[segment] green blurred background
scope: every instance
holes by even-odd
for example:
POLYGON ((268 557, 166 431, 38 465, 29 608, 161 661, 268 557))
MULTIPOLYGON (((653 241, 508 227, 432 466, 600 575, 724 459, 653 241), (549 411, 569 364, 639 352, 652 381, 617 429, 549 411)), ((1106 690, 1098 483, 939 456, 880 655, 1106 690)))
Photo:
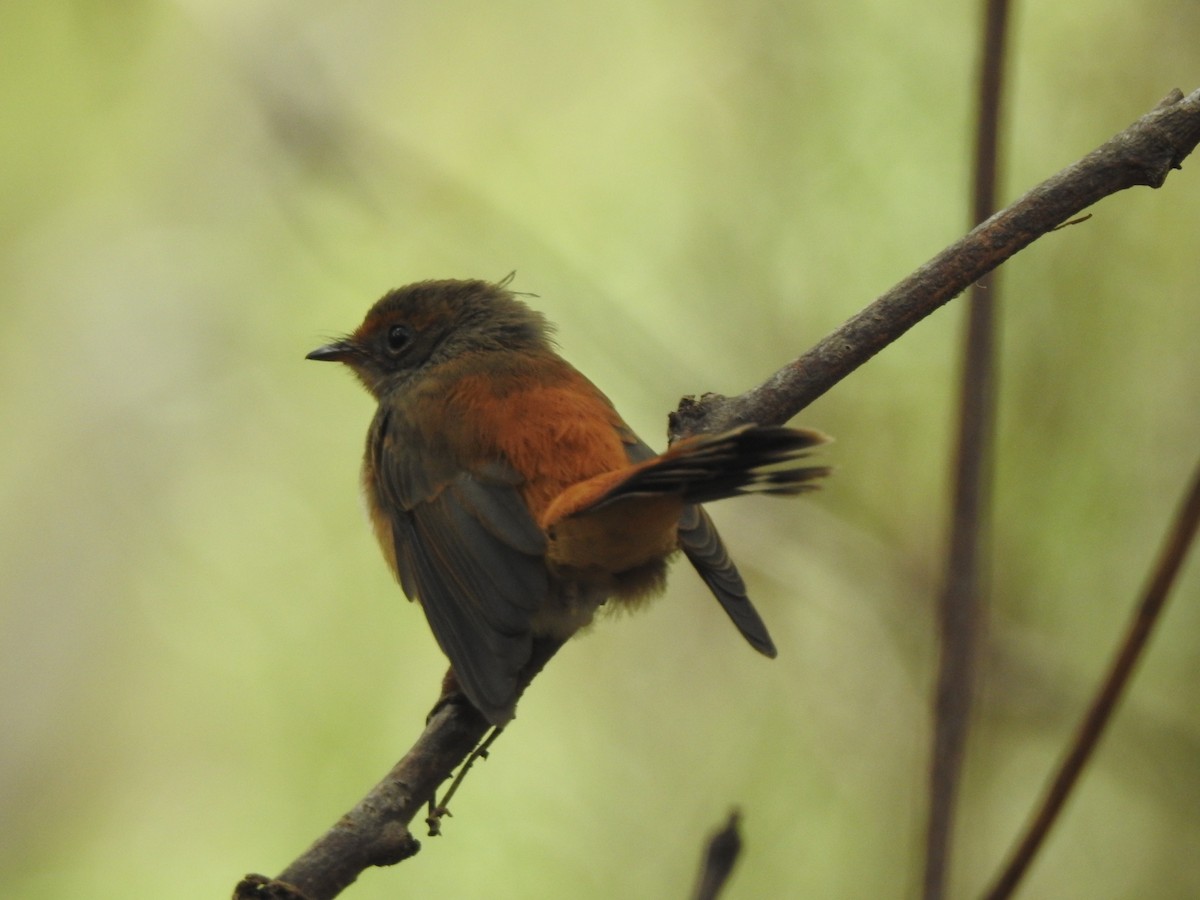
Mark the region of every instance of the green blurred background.
MULTIPOLYGON (((977 16, 975 3, 816 2, 410 3, 7 3, 0 7, 1 184, 0 481, 0 896, 18 898, 223 897, 245 871, 276 873, 370 786, 414 739, 444 666, 417 609, 404 602, 378 555, 356 496, 358 453, 373 406, 347 374, 302 360, 325 337, 350 329, 385 289, 427 277, 506 275, 558 324, 562 351, 602 386, 647 440, 662 445, 666 414, 684 393, 741 391, 799 353, 956 237, 965 227, 977 16)), ((525 697, 518 721, 462 792, 445 834, 397 870, 368 872, 347 897, 682 897, 690 887, 704 836, 738 803, 748 844, 728 897, 908 897, 919 875, 936 592, 942 555, 960 308, 952 304, 805 411, 802 422, 834 434, 835 479, 812 501, 724 503, 715 513, 782 651, 772 663, 747 650, 696 578, 681 566, 666 597, 643 615, 603 625, 565 650, 525 697)), ((976 893, 1009 845, 1105 663, 1200 448, 1200 161, 1193 159, 1158 192, 1140 189, 1103 201, 1090 221, 1045 238, 1006 267, 993 614, 978 726, 971 739, 953 893, 976 893)), ((1026 897, 1200 896, 1200 573, 1193 561, 1115 725, 1029 881, 1026 897)), ((1178 88, 1200 86, 1200 7, 1191 0, 1098 0, 1088 4, 1019 4, 1013 38, 1006 199, 1079 157, 1178 88)))

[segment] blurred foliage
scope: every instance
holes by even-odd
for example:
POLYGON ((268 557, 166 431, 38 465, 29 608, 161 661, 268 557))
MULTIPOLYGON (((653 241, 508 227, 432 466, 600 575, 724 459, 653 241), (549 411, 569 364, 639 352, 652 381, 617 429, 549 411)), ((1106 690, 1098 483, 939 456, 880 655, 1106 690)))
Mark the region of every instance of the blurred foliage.
MULTIPOLYGON (((977 22, 973 3, 555 3, 57 2, 0 5, 0 187, 0 379, 0 622, 0 895, 19 898, 225 896, 245 871, 277 872, 359 796, 413 740, 444 666, 419 614, 390 582, 356 502, 357 458, 372 406, 349 377, 301 358, 325 336, 349 329, 383 290, 425 277, 506 275, 558 324, 561 347, 655 444, 680 394, 744 389, 801 351, 960 234, 965 218, 977 22)), ((772 664, 747 651, 693 575, 681 571, 662 602, 571 645, 532 688, 515 726, 468 782, 444 836, 398 870, 368 873, 347 897, 671 897, 686 893, 705 836, 735 803, 745 811, 746 850, 728 896, 911 897, 921 854, 934 598, 942 552, 960 313, 952 304, 808 409, 801 420, 835 435, 836 478, 814 501, 729 503, 715 511, 782 651, 772 664)), ((954 880, 958 897, 977 891, 1007 849, 1109 655, 1200 446, 1200 287, 1197 160, 1155 192, 1140 189, 1103 201, 1090 221, 1045 238, 1006 266, 993 613, 979 724, 972 739, 954 880)), ((1028 898, 1200 895, 1200 603, 1194 560, 1117 721, 1028 884, 1028 898)), ((1175 88, 1196 88, 1200 9, 1190 0, 1019 5, 1008 110, 1006 196, 1014 196, 1107 138, 1175 88)))

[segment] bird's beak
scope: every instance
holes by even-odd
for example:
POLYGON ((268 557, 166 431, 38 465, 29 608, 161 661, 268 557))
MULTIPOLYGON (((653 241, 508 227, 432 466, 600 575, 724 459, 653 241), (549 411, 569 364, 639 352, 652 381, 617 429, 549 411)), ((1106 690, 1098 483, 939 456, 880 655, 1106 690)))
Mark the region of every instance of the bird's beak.
POLYGON ((318 348, 307 354, 305 359, 320 361, 336 361, 343 362, 357 354, 357 346, 347 339, 342 339, 318 348))

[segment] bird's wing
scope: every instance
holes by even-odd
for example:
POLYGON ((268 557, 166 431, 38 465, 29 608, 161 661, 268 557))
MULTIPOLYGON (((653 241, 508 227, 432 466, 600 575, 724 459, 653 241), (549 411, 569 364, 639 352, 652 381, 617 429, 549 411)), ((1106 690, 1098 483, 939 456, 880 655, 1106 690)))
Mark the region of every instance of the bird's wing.
POLYGON ((547 598, 549 587, 544 562, 546 539, 520 495, 520 477, 507 465, 496 462, 465 471, 437 451, 423 450, 406 420, 382 415, 371 432, 375 501, 389 521, 398 577, 407 596, 420 601, 437 642, 448 657, 462 689, 474 705, 493 723, 501 724, 511 718, 516 698, 518 676, 531 657, 531 618, 547 598))

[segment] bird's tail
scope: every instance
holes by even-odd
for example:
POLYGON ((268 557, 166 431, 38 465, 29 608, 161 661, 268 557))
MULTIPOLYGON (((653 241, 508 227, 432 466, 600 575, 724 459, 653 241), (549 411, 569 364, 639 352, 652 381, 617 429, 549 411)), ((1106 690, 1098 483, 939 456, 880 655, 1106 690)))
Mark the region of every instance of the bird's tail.
MULTIPOLYGON (((604 528, 612 518, 611 530, 623 532, 628 528, 630 509, 637 508, 640 516, 656 515, 686 555, 743 636, 759 652, 772 657, 777 654, 767 629, 747 595, 746 587, 712 522, 698 504, 744 494, 793 495, 813 490, 830 470, 827 466, 796 465, 828 437, 811 430, 749 425, 715 435, 700 435, 679 441, 665 453, 623 469, 601 475, 564 492, 547 511, 542 524, 556 529, 563 538, 576 531, 580 533, 566 557, 577 564, 597 547, 614 547, 620 543, 604 528)), ((671 548, 641 546, 641 540, 627 548, 626 564, 635 565, 671 548)), ((604 565, 611 566, 616 558, 605 551, 604 565)))
POLYGON ((685 503, 699 504, 744 494, 792 495, 816 489, 818 480, 830 472, 827 466, 786 465, 808 456, 811 449, 829 440, 825 435, 811 430, 772 426, 747 425, 715 435, 698 435, 678 441, 666 452, 624 471, 622 479, 587 505, 587 511, 595 510, 624 497, 678 494, 685 503))

